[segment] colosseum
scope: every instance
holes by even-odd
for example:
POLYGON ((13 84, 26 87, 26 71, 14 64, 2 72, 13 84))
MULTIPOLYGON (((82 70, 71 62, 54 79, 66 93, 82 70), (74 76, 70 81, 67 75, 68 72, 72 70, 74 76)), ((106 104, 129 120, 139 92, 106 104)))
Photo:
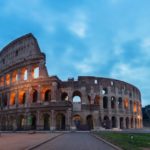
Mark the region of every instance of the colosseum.
POLYGON ((0 51, 0 130, 4 131, 5 130, 15 131, 22 130, 90 130, 111 129, 115 128, 118 129, 141 128, 143 125, 142 121, 141 102, 141 95, 139 90, 135 86, 120 80, 100 77, 88 76, 79 76, 77 80, 70 78, 66 81, 63 81, 56 76, 49 76, 46 66, 46 58, 45 54, 41 52, 36 38, 30 33, 29 33, 11 42, 0 51))

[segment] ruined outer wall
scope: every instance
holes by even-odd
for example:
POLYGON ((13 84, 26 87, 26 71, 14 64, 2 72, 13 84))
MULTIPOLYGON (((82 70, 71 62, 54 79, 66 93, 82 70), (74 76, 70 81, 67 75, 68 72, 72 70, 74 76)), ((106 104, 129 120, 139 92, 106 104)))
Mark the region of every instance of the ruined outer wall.
POLYGON ((45 54, 41 52, 36 39, 32 34, 27 34, 13 41, 1 50, 0 55, 0 126, 1 130, 23 130, 31 128, 38 129, 42 129, 61 130, 78 128, 77 122, 80 123, 79 129, 83 126, 83 128, 98 129, 102 127, 107 128, 142 128, 141 100, 141 95, 139 90, 135 86, 125 82, 113 79, 97 77, 83 76, 78 77, 78 80, 70 79, 67 81, 62 81, 56 76, 48 76, 47 70, 45 65, 46 61, 45 54), (77 95, 81 101, 77 102, 74 100, 77 95), (39 72, 35 72, 37 68, 39 72))

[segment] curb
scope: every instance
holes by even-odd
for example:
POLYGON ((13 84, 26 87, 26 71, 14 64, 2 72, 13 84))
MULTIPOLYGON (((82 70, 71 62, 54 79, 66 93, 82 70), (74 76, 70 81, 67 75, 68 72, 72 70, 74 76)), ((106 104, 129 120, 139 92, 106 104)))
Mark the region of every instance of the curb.
POLYGON ((58 137, 63 135, 65 133, 62 133, 58 135, 51 138, 49 138, 40 142, 37 144, 31 146, 25 149, 26 150, 33 150, 33 149, 38 147, 43 144, 53 140, 58 137))
POLYGON ((123 149, 111 143, 100 137, 92 133, 91 134, 92 136, 103 142, 107 144, 113 148, 117 150, 123 150, 123 149))

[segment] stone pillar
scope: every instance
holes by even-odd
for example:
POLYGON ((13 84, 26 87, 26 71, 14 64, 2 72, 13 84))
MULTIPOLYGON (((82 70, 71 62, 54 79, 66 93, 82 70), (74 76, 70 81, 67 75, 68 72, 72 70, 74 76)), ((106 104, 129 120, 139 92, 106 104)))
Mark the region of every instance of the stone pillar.
POLYGON ((120 128, 120 119, 117 115, 116 120, 116 126, 119 130, 120 128))
POLYGON ((32 66, 28 66, 27 71, 27 78, 28 80, 32 80, 33 79, 32 72, 32 66))
POLYGON ((111 97, 109 95, 108 100, 108 115, 110 115, 112 111, 111 110, 111 97))
POLYGON ((52 100, 50 101, 55 102, 56 102, 57 98, 57 82, 52 82, 52 100))
POLYGON ((39 127, 40 123, 40 111, 37 111, 36 114, 36 129, 40 129, 40 125, 39 127))
POLYGON ((81 87, 82 99, 82 104, 86 104, 87 95, 86 91, 86 87, 81 87))
POLYGON ((55 120, 54 115, 55 111, 53 110, 51 110, 51 123, 50 130, 53 130, 51 131, 55 130, 55 120))
POLYGON ((10 92, 7 92, 7 108, 9 108, 10 102, 10 92))
POLYGON ((18 74, 17 72, 18 76, 18 81, 21 81, 22 79, 21 69, 18 69, 18 74))
POLYGON ((41 103, 42 102, 41 99, 41 86, 39 84, 38 89, 38 99, 37 103, 41 103))
POLYGON ((70 130, 71 122, 71 109, 69 108, 67 112, 67 125, 66 123, 67 127, 67 128, 65 129, 70 130))

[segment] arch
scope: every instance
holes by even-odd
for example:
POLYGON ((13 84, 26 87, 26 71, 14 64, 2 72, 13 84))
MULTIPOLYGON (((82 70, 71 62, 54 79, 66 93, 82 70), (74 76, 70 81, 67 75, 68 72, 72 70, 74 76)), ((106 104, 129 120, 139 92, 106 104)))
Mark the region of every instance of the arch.
POLYGON ((92 115, 88 115, 86 118, 87 125, 89 130, 93 129, 93 116, 92 115))
POLYGON ((133 117, 131 117, 131 128, 135 127, 133 125, 133 117))
POLYGON ((94 100, 94 104, 99 105, 100 103, 100 96, 98 95, 96 95, 94 100))
POLYGON ((121 109, 122 109, 122 98, 120 96, 118 99, 118 108, 121 109))
POLYGON ((61 94, 61 100, 64 101, 68 101, 68 93, 64 92, 61 94))
POLYGON ((113 115, 111 121, 112 119, 112 128, 116 128, 116 117, 114 116, 113 115))
POLYGON ((15 105, 16 93, 12 92, 10 95, 10 101, 9 102, 10 106, 11 106, 15 105))
POLYGON ((27 68, 22 68, 21 73, 21 79, 23 80, 27 80, 28 78, 28 73, 27 68))
POLYGON ((2 99, 3 105, 2 103, 3 107, 6 107, 8 103, 8 100, 7 95, 8 94, 4 93, 2 95, 2 99))
POLYGON ((29 123, 32 130, 35 130, 37 126, 36 121, 36 115, 32 114, 31 114, 28 119, 29 119, 29 123))
POLYGON ((113 95, 111 98, 111 108, 114 109, 115 109, 116 99, 113 95))
POLYGON ((39 77, 39 67, 38 66, 34 66, 33 68, 33 72, 32 75, 34 79, 40 78, 39 77))
POLYGON ((10 74, 6 74, 6 82, 5 80, 7 86, 8 85, 10 84, 10 74))
POLYGON ((46 113, 46 114, 43 115, 44 129, 45 130, 49 130, 50 128, 50 115, 46 113))
POLYGON ((80 129, 81 121, 82 123, 81 116, 77 114, 73 116, 73 121, 75 125, 78 130, 80 129))
POLYGON ((56 130, 65 130, 66 128, 66 122, 65 124, 66 120, 65 115, 61 113, 58 113, 56 116, 56 130))
POLYGON ((49 89, 45 91, 44 100, 45 101, 51 101, 51 89, 50 91, 49 89))
POLYGON ((26 95, 25 91, 19 91, 19 97, 18 101, 19 99, 19 104, 25 104, 26 100, 26 95))
POLYGON ((107 129, 110 129, 110 121, 108 116, 104 116, 103 121, 103 127, 107 129))
POLYGON ((82 95, 80 91, 74 91, 72 96, 73 100, 72 99, 73 103, 81 103, 81 99, 82 95))
POLYGON ((108 108, 108 98, 109 97, 105 96, 103 98, 103 108, 106 109, 108 108))
POLYGON ((124 118, 122 117, 120 117, 120 129, 123 129, 124 127, 124 118))
POLYGON ((37 102, 38 98, 38 92, 35 88, 33 91, 32 99, 33 98, 32 102, 34 103, 37 102))
POLYGON ((136 101, 134 101, 133 106, 133 112, 136 113, 137 111, 137 105, 136 101))
POLYGON ((14 71, 12 74, 12 83, 14 83, 18 80, 18 76, 17 71, 14 71))
POLYGON ((107 88, 103 88, 101 94, 102 92, 102 95, 108 94, 108 89, 107 88))
POLYGON ((17 121, 18 119, 17 129, 19 130, 23 130, 25 124, 25 120, 23 115, 18 116, 18 117, 17 121))
POLYGON ((130 118, 126 117, 126 128, 129 129, 129 119, 130 118))
POLYGON ((128 103, 128 99, 126 97, 124 100, 124 107, 127 111, 129 104, 128 103))

